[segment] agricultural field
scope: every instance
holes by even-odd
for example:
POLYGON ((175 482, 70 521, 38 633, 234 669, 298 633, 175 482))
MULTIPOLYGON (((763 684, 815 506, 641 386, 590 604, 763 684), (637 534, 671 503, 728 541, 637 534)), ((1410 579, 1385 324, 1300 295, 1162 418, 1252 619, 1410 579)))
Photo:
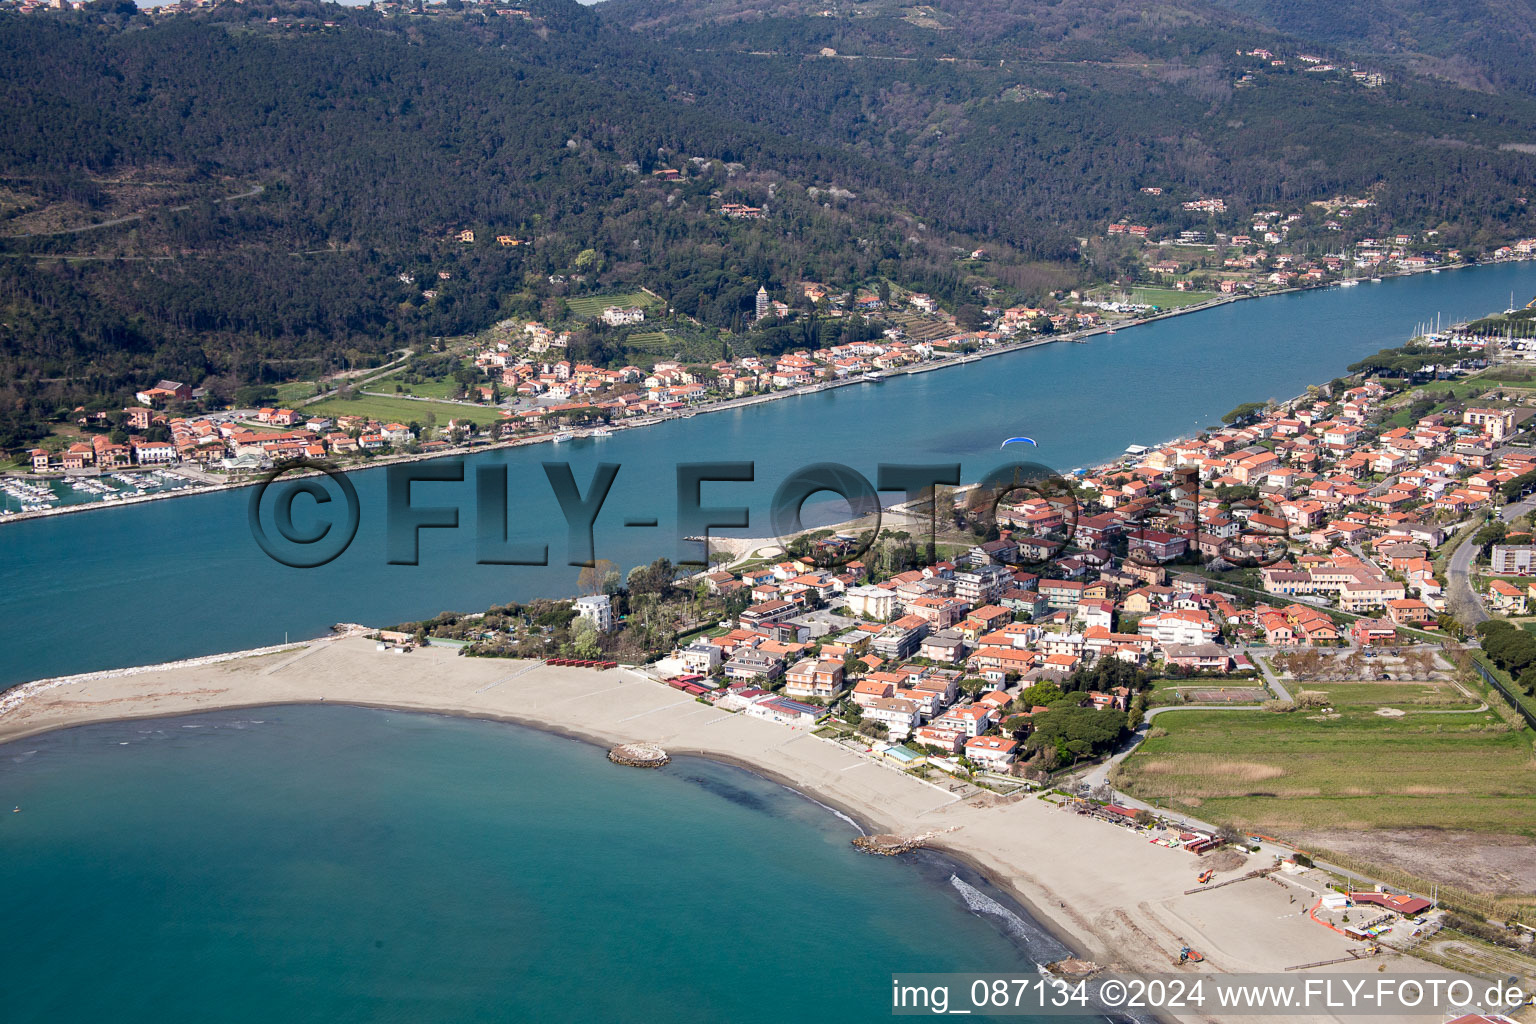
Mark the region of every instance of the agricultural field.
POLYGON ((628 307, 635 306, 647 309, 660 305, 660 300, 646 292, 634 291, 630 292, 567 298, 567 304, 573 317, 582 320, 588 320, 598 317, 604 309, 610 306, 628 307))
POLYGON ((307 407, 306 411, 323 413, 329 416, 356 415, 372 417, 383 422, 395 421, 408 424, 413 421, 424 423, 429 412, 435 415, 437 423, 444 424, 451 419, 463 419, 484 426, 503 418, 500 409, 425 400, 360 395, 352 399, 329 398, 307 407))
POLYGON ((1419 826, 1450 830, 1497 831, 1536 837, 1536 772, 1530 731, 1517 731, 1492 710, 1481 711, 1448 681, 1351 681, 1304 683, 1314 705, 1291 712, 1189 710, 1160 715, 1142 746, 1123 764, 1116 782, 1129 793, 1214 820, 1283 835, 1305 829, 1357 830, 1419 826))
POLYGON ((648 367, 657 360, 676 359, 686 363, 710 363, 720 359, 723 355, 721 339, 707 330, 690 325, 683 327, 674 327, 636 331, 627 336, 624 342, 630 358, 639 366, 648 367))
POLYGON ((880 318, 897 326, 910 338, 917 341, 932 341, 952 335, 958 330, 953 324, 939 316, 906 311, 882 313, 880 318))

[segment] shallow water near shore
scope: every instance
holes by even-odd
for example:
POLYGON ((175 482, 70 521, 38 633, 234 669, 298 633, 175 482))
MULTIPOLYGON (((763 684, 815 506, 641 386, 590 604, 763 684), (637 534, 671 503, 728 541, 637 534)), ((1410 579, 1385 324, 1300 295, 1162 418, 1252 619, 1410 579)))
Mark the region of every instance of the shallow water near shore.
POLYGON ((348 1021, 665 1020, 669 1021, 848 1020, 888 1015, 892 972, 1026 971, 1067 951, 984 879, 940 855, 877 859, 852 849, 856 827, 789 789, 738 768, 686 757, 657 772, 617 768, 588 744, 508 724, 353 708, 304 706, 84 726, 0 746, 0 804, 23 809, 0 817, 1 917, 7 924, 7 1022, 348 1021))

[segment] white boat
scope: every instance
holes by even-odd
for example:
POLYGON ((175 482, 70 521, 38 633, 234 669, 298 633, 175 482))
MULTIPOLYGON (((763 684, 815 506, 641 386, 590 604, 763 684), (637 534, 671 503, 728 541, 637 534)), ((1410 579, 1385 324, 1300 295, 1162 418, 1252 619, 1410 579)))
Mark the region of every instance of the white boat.
POLYGON ((866 382, 879 382, 882 378, 882 376, 872 372, 863 374, 859 379, 866 382))
POLYGON ((613 431, 607 428, 598 428, 591 431, 588 436, 591 437, 603 438, 613 436, 613 431))
POLYGON ((1339 287, 1353 287, 1358 285, 1359 281, 1355 279, 1350 279, 1339 282, 1339 287))

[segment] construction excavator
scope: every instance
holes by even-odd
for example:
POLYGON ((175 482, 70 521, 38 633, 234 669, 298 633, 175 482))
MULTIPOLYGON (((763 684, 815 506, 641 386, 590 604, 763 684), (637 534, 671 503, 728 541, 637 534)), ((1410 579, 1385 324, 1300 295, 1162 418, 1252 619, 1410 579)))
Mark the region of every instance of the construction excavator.
POLYGON ((1197 880, 1200 884, 1208 884, 1212 879, 1214 875, 1214 869, 1208 869, 1198 875, 1197 880))

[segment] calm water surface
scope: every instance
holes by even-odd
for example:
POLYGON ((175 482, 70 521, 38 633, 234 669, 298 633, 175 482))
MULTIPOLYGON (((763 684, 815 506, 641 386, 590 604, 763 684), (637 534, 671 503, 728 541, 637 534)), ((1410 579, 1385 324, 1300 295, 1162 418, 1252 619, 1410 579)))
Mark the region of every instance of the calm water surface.
POLYGON ((317 635, 339 620, 385 625, 449 610, 477 610, 502 601, 573 594, 577 569, 567 564, 566 528, 540 463, 568 460, 583 492, 602 460, 622 466, 596 526, 596 552, 626 568, 662 555, 677 558, 675 464, 703 460, 753 460, 755 482, 705 484, 703 504, 750 507, 753 536, 768 536, 767 510, 775 488, 795 469, 821 460, 847 463, 874 480, 878 463, 960 462, 967 481, 1002 463, 1000 439, 1024 433, 1040 442, 1028 455, 1063 472, 1114 457, 1131 443, 1155 443, 1195 431, 1243 401, 1290 397, 1334 376, 1364 354, 1404 341, 1420 321, 1480 315, 1536 294, 1536 264, 1520 262, 1242 302, 1105 336, 982 360, 963 366, 677 421, 608 438, 477 454, 467 460, 466 484, 418 484, 414 503, 459 507, 459 529, 422 531, 419 566, 388 565, 384 541, 384 470, 352 474, 361 502, 361 528, 347 553, 321 569, 289 569, 268 559, 250 538, 247 490, 0 526, 0 612, 14 637, 0 666, 0 686, 50 675, 172 659, 317 635), (488 465, 506 465, 512 490, 509 535, 549 545, 549 567, 476 565, 474 471, 488 465), (657 528, 625 527, 626 518, 657 518, 657 528))
POLYGON ((872 1020, 888 1016, 892 971, 1027 971, 1065 949, 1020 918, 973 913, 965 904, 990 898, 952 883, 946 863, 858 855, 849 844, 855 827, 781 786, 734 768, 686 757, 655 773, 611 766, 598 748, 510 725, 337 707, 288 707, 79 728, 0 747, 0 804, 23 812, 0 814, 0 920, 5 922, 3 1019, 9 1024, 361 1022, 652 1021, 747 1022, 872 1020))

